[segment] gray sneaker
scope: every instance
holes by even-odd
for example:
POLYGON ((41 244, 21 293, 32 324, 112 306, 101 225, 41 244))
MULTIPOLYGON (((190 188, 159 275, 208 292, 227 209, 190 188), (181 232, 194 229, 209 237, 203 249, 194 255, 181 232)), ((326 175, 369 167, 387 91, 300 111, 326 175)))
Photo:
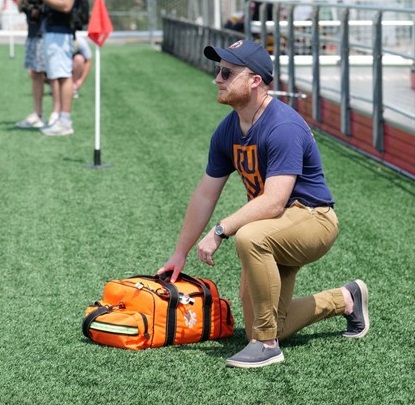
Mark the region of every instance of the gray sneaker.
POLYGON ((59 113, 57 112, 52 112, 50 116, 48 121, 47 126, 51 126, 54 125, 59 118, 59 113))
POLYGON ((23 120, 16 123, 16 127, 24 129, 37 128, 37 129, 42 128, 46 125, 45 124, 41 118, 37 113, 33 112, 23 120))
POLYGON ((253 368, 266 366, 275 363, 284 361, 284 356, 279 347, 278 341, 276 347, 272 348, 268 348, 264 346, 262 342, 257 341, 253 341, 248 344, 244 349, 226 360, 225 364, 230 367, 249 368, 253 368))
POLYGON ((68 136, 73 134, 74 132, 71 122, 64 122, 60 119, 59 119, 52 125, 41 129, 42 133, 47 136, 68 136))
POLYGON ((342 335, 348 338, 362 338, 367 334, 370 324, 368 312, 368 290, 366 284, 361 280, 356 280, 349 283, 344 286, 351 294, 354 303, 353 312, 349 315, 343 315, 347 320, 347 330, 342 335))

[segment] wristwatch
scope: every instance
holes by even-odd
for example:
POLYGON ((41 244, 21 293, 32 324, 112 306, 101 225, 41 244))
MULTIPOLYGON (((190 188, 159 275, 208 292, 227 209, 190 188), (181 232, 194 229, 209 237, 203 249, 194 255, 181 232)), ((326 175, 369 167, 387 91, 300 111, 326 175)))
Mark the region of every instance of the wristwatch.
POLYGON ((223 239, 228 239, 229 237, 224 233, 224 229, 222 225, 219 223, 217 224, 216 224, 214 232, 215 234, 216 235, 223 239))

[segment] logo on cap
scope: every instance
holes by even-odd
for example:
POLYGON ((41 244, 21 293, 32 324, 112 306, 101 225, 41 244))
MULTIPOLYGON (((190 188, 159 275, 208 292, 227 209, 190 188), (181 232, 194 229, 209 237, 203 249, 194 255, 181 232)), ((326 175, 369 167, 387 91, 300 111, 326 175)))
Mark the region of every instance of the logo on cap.
POLYGON ((243 42, 244 41, 240 40, 238 41, 233 44, 229 46, 229 49, 234 49, 238 48, 243 45, 243 42))

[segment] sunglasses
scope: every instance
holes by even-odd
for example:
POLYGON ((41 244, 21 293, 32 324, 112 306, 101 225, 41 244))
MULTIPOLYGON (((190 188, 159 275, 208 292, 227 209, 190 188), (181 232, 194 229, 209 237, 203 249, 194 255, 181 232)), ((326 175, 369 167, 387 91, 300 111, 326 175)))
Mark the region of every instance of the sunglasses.
MULTIPOLYGON (((230 69, 226 67, 217 65, 215 65, 214 69, 214 73, 216 77, 220 72, 223 80, 228 80, 232 74, 236 75, 239 73, 236 73, 230 69)), ((247 74, 252 75, 256 75, 255 73, 249 72, 244 72, 247 74)))

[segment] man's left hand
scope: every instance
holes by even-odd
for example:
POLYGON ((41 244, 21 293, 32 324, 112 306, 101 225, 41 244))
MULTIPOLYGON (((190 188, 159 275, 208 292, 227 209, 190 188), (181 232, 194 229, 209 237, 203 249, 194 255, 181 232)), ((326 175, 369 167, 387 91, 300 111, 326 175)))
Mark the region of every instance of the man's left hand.
POLYGON ((199 243, 197 247, 197 254, 200 260, 210 266, 214 266, 213 256, 216 251, 219 247, 222 242, 222 239, 214 233, 214 229, 212 229, 199 243))

